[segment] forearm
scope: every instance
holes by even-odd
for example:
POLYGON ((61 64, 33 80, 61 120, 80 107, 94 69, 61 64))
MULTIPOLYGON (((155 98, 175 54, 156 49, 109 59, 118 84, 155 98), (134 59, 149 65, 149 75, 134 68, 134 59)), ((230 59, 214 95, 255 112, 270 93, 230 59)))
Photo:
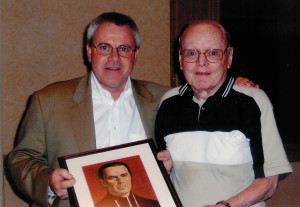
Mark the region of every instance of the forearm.
POLYGON ((8 156, 7 165, 11 177, 16 187, 22 193, 27 196, 35 202, 41 205, 47 206, 47 199, 49 180, 50 175, 53 170, 49 165, 47 158, 47 152, 45 140, 44 120, 41 111, 40 102, 38 97, 35 93, 30 100, 29 106, 21 123, 17 139, 17 145, 8 156))
POLYGON ((46 162, 43 158, 36 158, 36 152, 28 151, 29 150, 24 151, 20 150, 14 150, 9 154, 7 166, 14 184, 20 192, 36 202, 42 205, 47 205, 47 199, 49 180, 50 175, 53 169, 48 166, 46 162))
POLYGON ((277 175, 275 176, 267 177, 254 180, 252 184, 247 188, 238 194, 231 198, 227 200, 226 200, 229 204, 230 202, 231 207, 246 207, 267 199, 274 195, 276 193, 278 182, 278 177, 277 175))

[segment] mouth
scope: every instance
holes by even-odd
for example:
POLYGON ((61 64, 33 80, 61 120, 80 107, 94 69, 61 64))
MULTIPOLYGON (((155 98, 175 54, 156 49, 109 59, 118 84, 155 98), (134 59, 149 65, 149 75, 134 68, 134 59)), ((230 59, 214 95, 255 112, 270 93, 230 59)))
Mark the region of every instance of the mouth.
POLYGON ((116 71, 122 69, 119 67, 107 67, 104 69, 112 71, 116 71))
POLYGON ((121 190, 125 190, 129 187, 125 186, 119 186, 118 189, 121 190))
POLYGON ((116 62, 110 61, 112 62, 108 62, 105 66, 105 69, 111 71, 118 71, 122 69, 122 64, 120 62, 116 62))
POLYGON ((211 74, 208 72, 195 72, 196 75, 203 76, 207 76, 211 74))

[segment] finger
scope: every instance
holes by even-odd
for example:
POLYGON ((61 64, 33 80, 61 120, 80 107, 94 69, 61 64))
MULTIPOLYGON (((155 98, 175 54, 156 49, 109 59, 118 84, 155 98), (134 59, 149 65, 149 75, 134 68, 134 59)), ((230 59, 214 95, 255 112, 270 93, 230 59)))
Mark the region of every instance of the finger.
POLYGON ((242 86, 248 85, 246 84, 249 83, 249 80, 244 78, 243 80, 239 81, 239 85, 242 86))
POLYGON ((237 82, 242 81, 240 80, 244 78, 241 77, 237 77, 236 80, 237 82))
POLYGON ((242 86, 244 86, 246 82, 250 81, 246 78, 241 77, 237 77, 236 80, 237 85, 242 86))
POLYGON ((236 80, 236 84, 239 86, 244 86, 245 84, 245 82, 241 80, 237 81, 236 80))
POLYGON ((69 179, 71 180, 66 180, 61 182, 61 188, 66 189, 71 187, 76 183, 75 179, 69 179))
POLYGON ((70 179, 74 179, 72 175, 65 169, 62 169, 58 171, 58 174, 65 179, 69 180, 70 179))
POLYGON ((159 152, 157 155, 157 159, 161 161, 163 160, 164 156, 163 151, 159 152))
POLYGON ((164 161, 170 160, 171 158, 170 154, 168 150, 164 150, 160 152, 159 152, 157 156, 159 160, 164 161))
POLYGON ((68 198, 68 193, 66 189, 62 189, 64 190, 61 190, 56 193, 59 198, 64 199, 68 198))
POLYGON ((68 199, 68 195, 68 194, 61 197, 60 198, 64 200, 67 199, 68 199))
POLYGON ((50 186, 54 191, 57 195, 68 195, 66 189, 73 186, 76 182, 72 175, 66 170, 65 169, 61 169, 57 168, 59 169, 55 169, 50 176, 50 182, 49 184, 50 186), (63 194, 62 193, 63 190, 63 194))
POLYGON ((58 196, 62 199, 67 199, 68 197, 68 193, 67 189, 71 187, 75 184, 75 180, 73 179, 69 180, 66 180, 59 183, 55 192, 57 195, 58 196))
POLYGON ((247 86, 249 86, 254 87, 255 85, 253 81, 249 81, 244 84, 247 86))

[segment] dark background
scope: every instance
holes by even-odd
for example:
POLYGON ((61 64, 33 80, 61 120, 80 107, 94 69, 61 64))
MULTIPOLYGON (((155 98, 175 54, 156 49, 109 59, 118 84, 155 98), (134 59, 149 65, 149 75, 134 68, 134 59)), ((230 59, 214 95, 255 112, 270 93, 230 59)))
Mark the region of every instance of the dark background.
POLYGON ((282 139, 285 144, 300 144, 300 137, 297 129, 300 127, 300 100, 299 96, 300 70, 300 43, 300 1, 294 0, 265 0, 261 1, 255 0, 236 0, 224 1, 220 1, 220 23, 231 33, 231 43, 234 48, 234 57, 231 71, 237 74, 250 79, 259 84, 261 88, 267 93, 274 107, 274 111, 278 126, 282 139))

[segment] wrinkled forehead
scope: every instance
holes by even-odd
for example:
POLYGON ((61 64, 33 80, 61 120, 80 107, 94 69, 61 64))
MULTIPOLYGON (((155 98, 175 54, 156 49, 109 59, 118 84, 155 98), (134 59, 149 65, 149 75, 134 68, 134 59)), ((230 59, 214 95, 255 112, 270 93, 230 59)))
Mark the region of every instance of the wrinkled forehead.
POLYGON ((183 33, 180 38, 180 43, 181 45, 186 44, 190 42, 213 42, 221 44, 225 46, 227 46, 227 39, 225 30, 219 25, 216 23, 209 23, 204 22, 200 23, 196 23, 189 26, 183 33))

